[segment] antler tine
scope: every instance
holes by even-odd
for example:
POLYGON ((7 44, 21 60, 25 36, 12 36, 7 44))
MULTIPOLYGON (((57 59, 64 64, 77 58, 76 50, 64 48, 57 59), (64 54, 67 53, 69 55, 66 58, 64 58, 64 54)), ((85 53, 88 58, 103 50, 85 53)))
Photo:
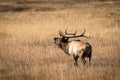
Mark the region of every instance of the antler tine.
POLYGON ((65 37, 65 35, 63 34, 61 30, 60 29, 59 34, 60 36, 65 37))
POLYGON ((91 36, 86 36, 84 35, 86 31, 84 28, 83 37, 84 37, 89 39, 90 37, 91 36))
POLYGON ((74 34, 76 35, 77 31, 77 29, 74 34))
POLYGON ((84 35, 86 31, 84 28, 84 32, 79 36, 84 36, 84 35))
POLYGON ((65 30, 65 34, 67 34, 67 27, 65 30))

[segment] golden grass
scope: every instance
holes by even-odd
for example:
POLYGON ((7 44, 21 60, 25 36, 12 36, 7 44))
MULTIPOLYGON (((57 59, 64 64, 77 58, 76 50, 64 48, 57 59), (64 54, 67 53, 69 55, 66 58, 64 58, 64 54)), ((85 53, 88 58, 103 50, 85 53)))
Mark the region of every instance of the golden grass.
POLYGON ((106 3, 106 4, 96 2, 94 3, 76 3, 70 9, 51 11, 32 11, 14 12, 0 13, 0 68, 0 80, 55 80, 120 80, 120 75, 119 77, 120 71, 120 57, 119 59, 120 53, 120 49, 119 51, 120 45, 119 41, 120 39, 120 30, 119 32, 120 27, 119 22, 120 24, 120 6, 117 4, 106 3), (92 67, 90 67, 87 63, 83 69, 82 64, 81 59, 80 58, 78 64, 80 65, 77 67, 74 66, 72 56, 67 55, 54 44, 53 39, 54 37, 59 36, 57 31, 61 30, 64 31, 66 27, 67 27, 70 32, 74 32, 74 30, 77 30, 79 35, 83 30, 84 29, 86 29, 86 35, 91 36, 91 39, 83 39, 81 40, 87 41, 91 44, 93 48, 92 63, 92 67))

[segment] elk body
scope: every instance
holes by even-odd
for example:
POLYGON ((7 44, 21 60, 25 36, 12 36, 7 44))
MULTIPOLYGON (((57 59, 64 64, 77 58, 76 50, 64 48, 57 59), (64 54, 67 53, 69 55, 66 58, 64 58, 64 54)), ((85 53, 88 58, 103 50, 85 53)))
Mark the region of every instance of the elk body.
POLYGON ((76 31, 75 33, 67 33, 67 29, 65 32, 65 34, 64 34, 60 31, 59 33, 60 37, 55 37, 54 40, 55 44, 59 46, 58 47, 62 49, 66 54, 74 56, 73 57, 74 61, 74 65, 77 66, 78 65, 77 61, 78 63, 78 58, 81 57, 83 64, 84 66, 86 62, 85 58, 87 58, 85 57, 89 58, 89 64, 91 65, 92 50, 92 49, 91 45, 87 42, 83 42, 79 40, 75 40, 69 41, 69 38, 83 37, 88 38, 87 36, 84 36, 85 32, 85 29, 84 32, 80 35, 76 35, 76 31))

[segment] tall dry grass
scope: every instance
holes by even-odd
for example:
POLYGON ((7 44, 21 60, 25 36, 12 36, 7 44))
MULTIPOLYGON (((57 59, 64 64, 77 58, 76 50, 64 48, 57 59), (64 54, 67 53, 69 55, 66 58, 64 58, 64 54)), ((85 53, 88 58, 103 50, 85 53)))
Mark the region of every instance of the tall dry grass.
MULTIPOLYGON (((120 24, 120 7, 118 2, 117 4, 113 3, 94 2, 92 3, 74 3, 74 4, 70 9, 66 8, 62 10, 48 11, 35 11, 29 10, 31 11, 13 12, 0 12, 0 67, 0 80, 55 80, 108 80, 119 80, 120 78, 119 73, 120 75, 120 57, 119 59, 120 53, 120 49, 119 51, 120 45, 119 41, 120 39, 120 30, 119 32, 120 27, 119 22, 120 24), (55 36, 59 36, 57 31, 61 30, 64 31, 66 27, 67 27, 70 32, 74 32, 74 30, 77 30, 79 35, 83 30, 84 29, 86 29, 86 35, 90 35, 92 37, 88 40, 89 39, 81 39, 88 42, 92 45, 93 49, 92 62, 92 67, 90 67, 87 63, 83 69, 81 60, 80 58, 78 64, 80 65, 77 67, 74 66, 72 56, 67 55, 54 44, 53 39, 55 36)), ((32 6, 36 4, 32 4, 28 6, 32 6)), ((53 7, 57 4, 52 4, 53 7)), ((58 5, 57 8, 59 7, 58 5)))

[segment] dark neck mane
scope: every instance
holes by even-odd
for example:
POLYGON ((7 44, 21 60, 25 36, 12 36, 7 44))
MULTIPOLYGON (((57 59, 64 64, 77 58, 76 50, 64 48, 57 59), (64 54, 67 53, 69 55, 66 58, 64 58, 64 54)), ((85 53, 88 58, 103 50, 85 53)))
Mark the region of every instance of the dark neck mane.
POLYGON ((59 46, 67 55, 68 53, 68 41, 64 42, 61 42, 59 46))

